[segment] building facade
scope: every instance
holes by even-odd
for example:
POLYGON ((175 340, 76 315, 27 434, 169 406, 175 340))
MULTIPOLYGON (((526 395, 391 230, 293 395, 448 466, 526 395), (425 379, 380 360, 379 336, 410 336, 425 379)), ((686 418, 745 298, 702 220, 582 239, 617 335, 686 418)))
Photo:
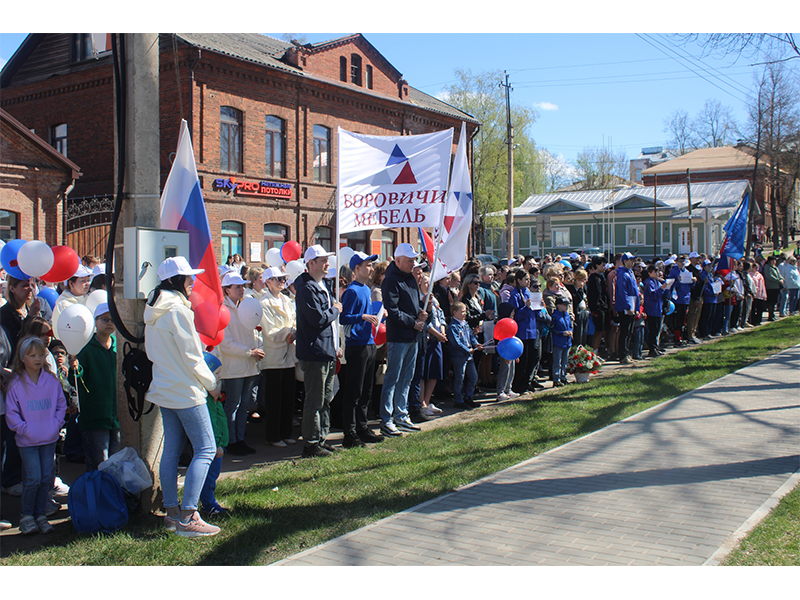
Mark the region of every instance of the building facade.
MULTIPOLYGON (((335 242, 337 128, 370 135, 401 136, 455 128, 454 143, 463 120, 470 139, 479 125, 474 118, 410 86, 398 71, 360 33, 317 44, 290 43, 258 34, 159 34, 159 68, 161 185, 165 183, 177 144, 180 120, 188 120, 200 181, 219 262, 237 252, 249 263, 261 263, 266 250, 293 239, 305 247, 316 242, 332 250, 335 242)), ((73 193, 74 197, 108 197, 114 190, 114 102, 111 46, 92 47, 89 34, 32 34, 2 70, 2 106, 28 127, 47 132, 50 142, 68 146, 68 155, 84 166, 85 174, 73 193)), ((348 234, 341 243, 388 258, 399 242, 417 242, 416 229, 400 228, 348 234)))

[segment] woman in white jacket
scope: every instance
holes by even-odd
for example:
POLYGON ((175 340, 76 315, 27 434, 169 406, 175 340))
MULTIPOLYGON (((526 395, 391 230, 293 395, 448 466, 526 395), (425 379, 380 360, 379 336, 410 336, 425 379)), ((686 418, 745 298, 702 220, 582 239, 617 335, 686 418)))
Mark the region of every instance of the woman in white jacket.
POLYGON ((192 269, 184 257, 167 258, 157 270, 161 283, 154 291, 144 310, 145 332, 145 350, 153 365, 153 377, 146 399, 160 407, 164 433, 164 441, 159 473, 166 515, 165 527, 183 537, 211 536, 219 532, 219 528, 204 522, 197 512, 198 501, 210 465, 216 453, 216 445, 206 401, 207 395, 217 398, 220 392, 217 380, 204 361, 202 345, 194 325, 194 314, 188 299, 192 289, 195 275, 204 271, 192 269), (186 444, 187 437, 192 443, 193 457, 185 476, 182 501, 179 505, 177 486, 179 458, 186 444))
POLYGON ((65 289, 59 296, 54 306, 52 314, 51 323, 54 337, 58 337, 58 319, 61 313, 69 306, 80 303, 85 305, 91 282, 91 276, 92 272, 84 266, 80 265, 76 273, 70 279, 65 282, 65 289))
POLYGON ((295 366, 297 362, 295 354, 296 315, 294 300, 282 292, 288 276, 277 267, 271 267, 263 273, 263 280, 267 288, 261 295, 260 301, 263 308, 263 315, 261 323, 264 356, 259 365, 261 372, 259 387, 259 401, 265 408, 266 441, 274 446, 281 447, 297 442, 292 437, 293 410, 296 397, 296 387, 295 366))
POLYGON ((231 316, 223 341, 218 345, 219 357, 222 363, 222 390, 225 394, 225 412, 228 419, 229 435, 228 453, 235 456, 252 454, 257 451, 244 442, 249 407, 251 403, 254 389, 258 382, 259 371, 257 363, 263 358, 264 353, 260 346, 260 341, 255 330, 244 327, 238 315, 238 306, 243 298, 245 281, 237 273, 228 273, 223 277, 222 286, 224 299, 223 304, 229 309, 231 316))

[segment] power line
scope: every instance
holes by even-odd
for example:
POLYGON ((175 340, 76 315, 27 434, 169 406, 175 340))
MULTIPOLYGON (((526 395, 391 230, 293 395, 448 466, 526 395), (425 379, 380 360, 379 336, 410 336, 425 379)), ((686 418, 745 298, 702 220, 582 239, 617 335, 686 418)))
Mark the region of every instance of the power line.
POLYGON ((674 71, 650 73, 641 73, 621 75, 596 76, 583 78, 577 78, 546 80, 535 80, 518 82, 518 84, 532 84, 537 85, 554 84, 558 84, 562 82, 577 83, 583 82, 618 83, 633 83, 643 81, 652 81, 680 79, 690 79, 694 77, 663 78, 662 75, 685 74, 685 70, 680 71, 674 71), (649 77, 646 79, 638 79, 618 81, 609 81, 613 79, 627 78, 629 77, 649 77))

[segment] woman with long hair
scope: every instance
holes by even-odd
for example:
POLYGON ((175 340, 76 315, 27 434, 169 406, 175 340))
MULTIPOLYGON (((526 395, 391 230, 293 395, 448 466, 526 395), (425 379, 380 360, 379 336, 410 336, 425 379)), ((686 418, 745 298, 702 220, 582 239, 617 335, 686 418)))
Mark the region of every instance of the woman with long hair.
POLYGON ((165 259, 157 270, 160 282, 148 301, 144 312, 146 353, 153 365, 152 370, 153 378, 145 399, 160 407, 164 434, 163 448, 159 474, 166 516, 164 522, 166 529, 184 537, 212 536, 219 532, 219 528, 204 522, 197 511, 199 499, 209 468, 217 449, 206 400, 209 394, 216 400, 220 394, 218 382, 204 360, 202 344, 194 325, 194 313, 189 299, 196 274, 202 273, 203 269, 193 269, 183 256, 165 259), (185 476, 182 501, 178 497, 178 461, 188 439, 192 444, 193 456, 185 476))

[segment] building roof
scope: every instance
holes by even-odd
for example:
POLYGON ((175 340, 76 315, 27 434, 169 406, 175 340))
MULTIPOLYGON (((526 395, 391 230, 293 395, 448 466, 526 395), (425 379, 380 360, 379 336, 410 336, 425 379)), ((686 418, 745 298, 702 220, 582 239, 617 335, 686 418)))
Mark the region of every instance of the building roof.
MULTIPOLYGON (((638 210, 652 210, 654 194, 658 205, 675 210, 687 209, 687 184, 675 184, 655 187, 639 187, 571 192, 559 192, 532 195, 513 211, 515 218, 528 216, 532 217, 559 203, 565 203, 574 209, 555 212, 566 215, 570 212, 599 212, 627 203, 635 205, 634 200, 638 199, 643 201, 638 210), (579 207, 587 207, 581 211, 579 207)), ((693 183, 691 187, 692 208, 727 209, 738 205, 750 185, 747 180, 693 183)), ((506 213, 495 213, 501 215, 506 213)))
MULTIPOLYGON (((288 50, 295 48, 315 51, 336 44, 361 38, 375 53, 380 54, 360 33, 323 42, 302 46, 256 33, 181 33, 176 35, 186 43, 199 48, 228 55, 246 61, 287 72, 297 76, 323 82, 353 90, 354 88, 344 85, 339 82, 307 72, 284 61, 284 56, 288 50)), ((474 117, 448 104, 409 85, 408 102, 373 90, 357 89, 362 93, 406 105, 410 103, 419 107, 472 123, 480 124, 474 117)), ((403 76, 384 58, 385 63, 397 73, 398 77, 403 76)))
MULTIPOLYGON (((700 149, 650 167, 642 172, 642 176, 653 175, 659 175, 671 173, 685 173, 686 169, 693 171, 709 171, 742 170, 753 169, 755 164, 755 156, 739 148, 730 146, 721 147, 700 149)), ((765 160, 761 158, 761 163, 765 160)))
POLYGON ((30 131, 26 126, 16 119, 6 111, 0 108, 0 121, 5 129, 6 126, 30 143, 40 152, 56 163, 62 165, 64 169, 70 171, 72 180, 80 178, 82 174, 79 166, 62 154, 36 134, 30 131))

